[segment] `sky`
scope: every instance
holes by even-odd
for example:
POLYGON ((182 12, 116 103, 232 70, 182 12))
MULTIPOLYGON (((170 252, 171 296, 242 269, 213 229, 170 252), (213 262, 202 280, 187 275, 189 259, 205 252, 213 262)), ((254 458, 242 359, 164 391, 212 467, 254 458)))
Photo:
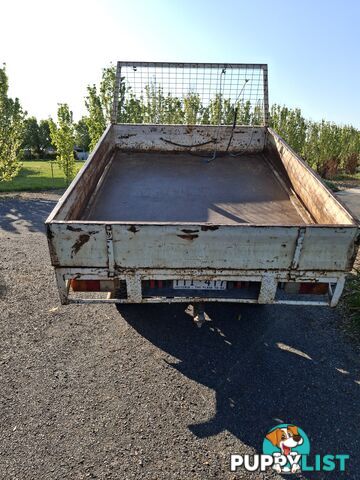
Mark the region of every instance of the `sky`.
POLYGON ((29 114, 41 119, 56 115, 57 104, 65 102, 69 104, 76 120, 86 113, 84 102, 87 84, 99 83, 102 68, 118 60, 241 63, 267 63, 269 67, 269 90, 270 102, 301 108, 305 116, 314 120, 326 119, 344 124, 349 122, 360 129, 360 1, 356 0, 206 0, 1 0, 0 63, 6 62, 10 86, 9 95, 18 97, 29 114))

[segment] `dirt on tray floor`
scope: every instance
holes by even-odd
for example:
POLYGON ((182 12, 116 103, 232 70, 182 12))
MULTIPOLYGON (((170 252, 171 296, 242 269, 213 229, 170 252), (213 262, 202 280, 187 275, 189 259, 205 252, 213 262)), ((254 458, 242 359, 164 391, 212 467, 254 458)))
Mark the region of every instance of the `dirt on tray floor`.
POLYGON ((351 455, 348 470, 343 476, 336 471, 321 474, 302 473, 296 478, 357 479, 360 471, 360 364, 358 348, 339 329, 339 313, 329 308, 276 306, 214 305, 205 308, 212 319, 199 330, 184 310, 187 305, 148 305, 116 307, 112 305, 60 306, 42 222, 54 206, 59 194, 36 194, 0 197, 0 281, 1 287, 0 310, 0 429, 1 435, 0 478, 21 480, 128 479, 168 480, 284 478, 273 473, 230 472, 230 453, 250 454, 261 452, 263 439, 269 429, 281 422, 292 423, 302 428, 310 437, 312 454, 345 453, 351 455))

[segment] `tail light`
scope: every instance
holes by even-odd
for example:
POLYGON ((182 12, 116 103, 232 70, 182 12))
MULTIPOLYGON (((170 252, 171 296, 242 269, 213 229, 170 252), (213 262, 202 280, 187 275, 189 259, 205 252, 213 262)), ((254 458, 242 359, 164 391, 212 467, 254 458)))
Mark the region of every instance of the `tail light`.
POLYGON ((303 282, 288 282, 283 284, 284 292, 291 294, 300 294, 321 295, 325 295, 328 291, 328 283, 303 282))
POLYGON ((71 287, 74 292, 108 292, 114 289, 114 280, 87 280, 71 279, 71 287))

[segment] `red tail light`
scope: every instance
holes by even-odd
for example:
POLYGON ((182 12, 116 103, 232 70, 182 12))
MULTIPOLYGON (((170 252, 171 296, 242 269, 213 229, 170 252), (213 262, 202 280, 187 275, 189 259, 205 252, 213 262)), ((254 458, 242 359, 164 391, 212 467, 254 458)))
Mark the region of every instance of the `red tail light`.
POLYGON ((328 284, 326 283, 301 283, 300 286, 299 290, 299 294, 314 294, 323 295, 327 293, 328 291, 328 284))
POLYGON ((71 286, 73 291, 76 292, 81 292, 90 291, 97 292, 101 291, 100 288, 100 280, 84 280, 72 279, 71 282, 71 286))
POLYGON ((283 284, 284 291, 290 294, 298 294, 319 295, 325 295, 328 291, 328 283, 304 282, 288 282, 283 284))
POLYGON ((71 287, 74 292, 110 292, 114 290, 115 284, 113 280, 86 280, 72 279, 70 283, 71 287))

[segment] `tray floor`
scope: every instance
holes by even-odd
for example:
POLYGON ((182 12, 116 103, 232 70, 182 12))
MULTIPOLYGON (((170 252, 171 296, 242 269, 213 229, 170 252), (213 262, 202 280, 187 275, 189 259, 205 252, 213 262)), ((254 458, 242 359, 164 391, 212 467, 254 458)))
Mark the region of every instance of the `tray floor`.
POLYGON ((291 201, 287 192, 275 176, 271 166, 263 154, 256 154, 233 157, 229 155, 218 157, 208 164, 207 159, 186 153, 150 153, 118 152, 90 203, 90 207, 83 212, 82 220, 137 222, 164 222, 230 224, 275 224, 296 225, 305 223, 298 210, 291 201))

